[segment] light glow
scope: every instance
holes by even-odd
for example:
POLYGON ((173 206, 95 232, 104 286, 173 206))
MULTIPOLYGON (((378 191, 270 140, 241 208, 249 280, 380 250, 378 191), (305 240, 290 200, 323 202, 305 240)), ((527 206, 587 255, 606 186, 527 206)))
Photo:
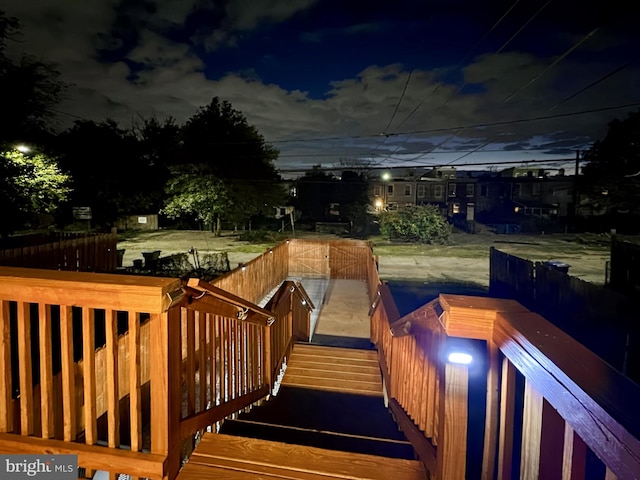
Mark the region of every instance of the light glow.
POLYGON ((468 365, 472 362, 473 358, 470 354, 462 352, 452 352, 448 354, 447 360, 449 363, 463 365, 468 365))
POLYGON ((22 153, 27 153, 31 151, 30 147, 29 147, 25 145, 18 145, 15 149, 22 153))

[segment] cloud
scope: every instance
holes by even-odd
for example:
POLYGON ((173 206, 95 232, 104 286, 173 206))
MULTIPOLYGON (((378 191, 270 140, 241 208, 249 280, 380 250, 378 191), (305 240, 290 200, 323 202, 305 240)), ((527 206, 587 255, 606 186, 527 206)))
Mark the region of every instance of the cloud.
POLYGON ((214 16, 218 18, 218 24, 212 29, 200 29, 193 39, 196 43, 204 45, 208 50, 214 50, 222 46, 236 46, 242 33, 249 32, 262 24, 271 24, 283 22, 297 14, 306 11, 319 1, 317 0, 264 0, 248 2, 243 0, 229 0, 226 4, 224 10, 220 10, 216 5, 205 5, 201 7, 202 11, 215 12, 214 16))

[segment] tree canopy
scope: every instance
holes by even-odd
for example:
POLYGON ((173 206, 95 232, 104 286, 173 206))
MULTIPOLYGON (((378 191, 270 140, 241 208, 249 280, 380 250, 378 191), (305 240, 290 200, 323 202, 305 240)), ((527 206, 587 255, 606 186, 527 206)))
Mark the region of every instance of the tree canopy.
POLYGON ((59 73, 52 64, 40 61, 24 52, 19 59, 11 59, 5 51, 9 41, 16 42, 20 34, 20 25, 17 19, 8 16, 0 9, 0 103, 2 110, 0 117, 0 149, 7 150, 13 143, 40 141, 46 134, 51 132, 51 125, 55 112, 51 109, 58 104, 66 87, 59 77, 59 73))
POLYGON ((173 218, 184 215, 203 221, 219 234, 221 221, 229 221, 236 225, 249 223, 252 216, 272 214, 274 207, 282 205, 285 195, 273 163, 279 152, 264 140, 255 127, 250 125, 242 113, 234 109, 230 103, 214 97, 209 105, 201 108, 188 120, 181 130, 177 159, 171 166, 172 179, 169 183, 168 195, 163 212, 173 218), (189 181, 195 174, 201 178, 194 183, 189 181), (209 212, 203 212, 201 208, 207 208, 209 212), (205 192, 206 188, 211 188, 211 192, 205 192))
POLYGON ((595 208, 606 209, 609 213, 624 212, 638 212, 640 208, 640 111, 628 115, 625 119, 612 121, 609 125, 608 131, 604 139, 595 142, 591 149, 584 155, 588 163, 583 170, 584 175, 580 193, 586 194, 595 208))

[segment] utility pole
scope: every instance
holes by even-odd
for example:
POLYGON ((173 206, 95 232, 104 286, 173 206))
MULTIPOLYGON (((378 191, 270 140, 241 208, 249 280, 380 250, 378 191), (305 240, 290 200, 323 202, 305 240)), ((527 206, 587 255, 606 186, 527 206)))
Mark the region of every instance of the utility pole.
POLYGON ((580 150, 576 150, 575 169, 573 190, 573 203, 574 207, 573 211, 574 219, 573 224, 574 222, 574 232, 576 229, 578 218, 579 204, 578 206, 579 198, 579 193, 578 188, 579 184, 578 180, 579 170, 580 154, 580 150))

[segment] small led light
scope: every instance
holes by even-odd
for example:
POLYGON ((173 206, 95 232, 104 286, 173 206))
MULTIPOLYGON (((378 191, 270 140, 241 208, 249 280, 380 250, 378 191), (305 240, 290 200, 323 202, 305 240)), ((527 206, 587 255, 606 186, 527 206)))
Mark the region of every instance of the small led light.
POLYGON ((301 305, 306 305, 307 304, 306 300, 303 299, 301 303, 303 304, 301 305))
POLYGON ((449 363, 463 365, 468 365, 472 363, 473 358, 470 354, 462 352, 452 352, 448 354, 447 360, 449 363))

